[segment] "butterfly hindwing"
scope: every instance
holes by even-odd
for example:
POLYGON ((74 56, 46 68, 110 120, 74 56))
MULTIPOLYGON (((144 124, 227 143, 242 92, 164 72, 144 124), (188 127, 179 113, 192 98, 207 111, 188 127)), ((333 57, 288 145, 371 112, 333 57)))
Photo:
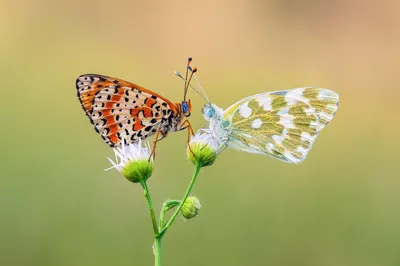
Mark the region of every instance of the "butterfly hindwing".
POLYGON ((162 121, 168 118, 171 113, 176 111, 174 104, 157 94, 132 83, 118 79, 100 75, 92 74, 79 76, 76 82, 78 97, 80 100, 83 108, 96 130, 110 146, 114 147, 124 143, 132 143, 145 138, 155 133, 162 126, 162 121))
POLYGON ((326 89, 316 88, 300 88, 292 90, 264 93, 248 97, 229 107, 224 113, 222 120, 229 122, 229 145, 241 150, 254 153, 260 153, 272 156, 283 161, 294 163, 299 163, 303 161, 311 148, 313 143, 321 130, 331 121, 337 109, 339 99, 337 93, 326 89))

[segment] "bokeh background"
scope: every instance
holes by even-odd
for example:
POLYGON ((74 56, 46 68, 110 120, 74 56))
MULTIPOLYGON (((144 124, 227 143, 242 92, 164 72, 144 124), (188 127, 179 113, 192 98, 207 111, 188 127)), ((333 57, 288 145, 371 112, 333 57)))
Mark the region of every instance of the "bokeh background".
MULTIPOLYGON (((184 71, 187 56, 192 56, 200 78, 210 98, 223 108, 246 96, 266 91, 308 86, 328 87, 340 93, 341 101, 336 118, 320 136, 305 162, 300 165, 289 165, 266 157, 229 150, 224 151, 212 167, 203 170, 193 193, 201 199, 203 208, 197 218, 188 222, 178 219, 164 240, 164 265, 171 265, 378 266, 400 265, 400 243, 399 118, 400 20, 398 16, 399 1, 316 0, 152 1, 96 1, 0 0, 0 70, 2 98, 1 110, 0 265, 64 266, 68 265, 153 265, 152 229, 140 187, 129 183, 115 171, 103 171, 110 166, 106 158, 114 154, 95 132, 83 112, 76 97, 75 78, 82 73, 99 73, 126 79, 156 91, 174 101, 182 100, 182 82, 173 75, 174 70, 184 71)), ((165 199, 181 197, 190 179, 193 168, 185 155, 185 132, 172 134, 159 144, 155 172, 149 182, 157 211, 165 199)), ((194 111, 191 120, 196 129, 205 124, 200 112, 204 101, 191 90, 194 111)))

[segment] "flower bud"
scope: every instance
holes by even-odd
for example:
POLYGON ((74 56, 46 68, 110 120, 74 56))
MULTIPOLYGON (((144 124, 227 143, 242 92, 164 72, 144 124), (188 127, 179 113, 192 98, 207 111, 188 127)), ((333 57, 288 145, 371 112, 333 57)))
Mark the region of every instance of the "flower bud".
POLYGON ((154 166, 152 162, 147 159, 144 160, 132 161, 131 161, 127 163, 121 168, 121 172, 127 180, 128 180, 134 183, 138 183, 142 181, 146 181, 152 174, 154 166))
POLYGON ((115 162, 108 158, 108 160, 112 163, 113 167, 109 168, 115 168, 128 180, 134 183, 145 182, 152 174, 154 167, 154 162, 153 158, 150 158, 150 149, 148 143, 142 147, 141 139, 138 143, 134 143, 126 145, 122 145, 122 147, 118 148, 114 148, 116 160, 115 162))
POLYGON ((217 157, 218 143, 212 135, 208 133, 197 132, 195 136, 191 140, 187 149, 187 153, 188 157, 194 165, 202 167, 212 165, 217 157))
POLYGON ((199 199, 193 196, 189 196, 186 200, 182 207, 181 212, 182 214, 185 219, 190 219, 196 216, 198 213, 201 207, 201 205, 199 199))

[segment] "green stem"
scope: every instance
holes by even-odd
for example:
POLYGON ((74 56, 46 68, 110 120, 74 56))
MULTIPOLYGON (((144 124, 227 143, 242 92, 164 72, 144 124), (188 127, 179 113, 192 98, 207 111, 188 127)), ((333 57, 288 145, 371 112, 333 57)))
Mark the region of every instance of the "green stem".
POLYGON ((161 245, 162 237, 156 237, 155 240, 155 248, 154 246, 155 250, 154 250, 155 252, 155 266, 161 266, 161 245))
POLYGON ((155 215, 150 194, 146 181, 142 181, 141 184, 144 190, 144 195, 147 200, 149 208, 151 218, 153 226, 154 234, 156 238, 159 236, 159 232, 155 215))
POLYGON ((177 216, 180 212, 183 206, 193 187, 197 177, 200 171, 201 167, 201 165, 199 164, 195 166, 195 170, 191 181, 185 193, 185 194, 178 207, 167 223, 162 229, 159 234, 159 236, 161 239, 172 224, 177 216))
POLYGON ((175 200, 169 200, 165 201, 160 212, 159 229, 160 232, 163 228, 165 224, 164 222, 165 220, 165 216, 167 212, 168 211, 179 205, 181 201, 175 200))

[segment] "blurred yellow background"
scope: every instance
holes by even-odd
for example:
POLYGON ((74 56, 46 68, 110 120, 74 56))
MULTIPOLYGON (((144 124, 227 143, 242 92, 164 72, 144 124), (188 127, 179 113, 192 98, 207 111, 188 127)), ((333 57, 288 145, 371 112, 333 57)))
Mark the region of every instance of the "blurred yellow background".
MULTIPOLYGON (((152 228, 140 186, 128 183, 117 171, 102 171, 110 166, 105 157, 114 154, 95 132, 83 112, 76 96, 75 78, 84 73, 100 73, 131 81, 156 91, 174 101, 181 101, 183 83, 172 74, 175 70, 184 71, 187 56, 192 56, 200 79, 212 101, 224 108, 244 97, 261 92, 307 86, 318 86, 332 89, 340 93, 341 103, 335 119, 320 136, 305 162, 300 165, 290 165, 266 157, 229 150, 224 151, 212 167, 203 170, 193 193, 201 199, 203 207, 199 216, 188 222, 178 219, 164 240, 164 265, 176 265, 373 266, 400 265, 400 219, 399 142, 400 124, 399 113, 400 25, 398 1, 362 1, 352 0, 316 1, 273 0, 195 1, 23 1, 0 0, 0 66, 2 101, 0 218, 0 265, 78 265, 153 265, 152 228)), ((186 132, 172 133, 159 144, 155 173, 148 182, 158 210, 165 199, 181 197, 191 177, 192 166, 185 156, 186 132)), ((191 120, 196 129, 205 124, 200 111, 204 101, 190 90, 194 111, 191 120)))

